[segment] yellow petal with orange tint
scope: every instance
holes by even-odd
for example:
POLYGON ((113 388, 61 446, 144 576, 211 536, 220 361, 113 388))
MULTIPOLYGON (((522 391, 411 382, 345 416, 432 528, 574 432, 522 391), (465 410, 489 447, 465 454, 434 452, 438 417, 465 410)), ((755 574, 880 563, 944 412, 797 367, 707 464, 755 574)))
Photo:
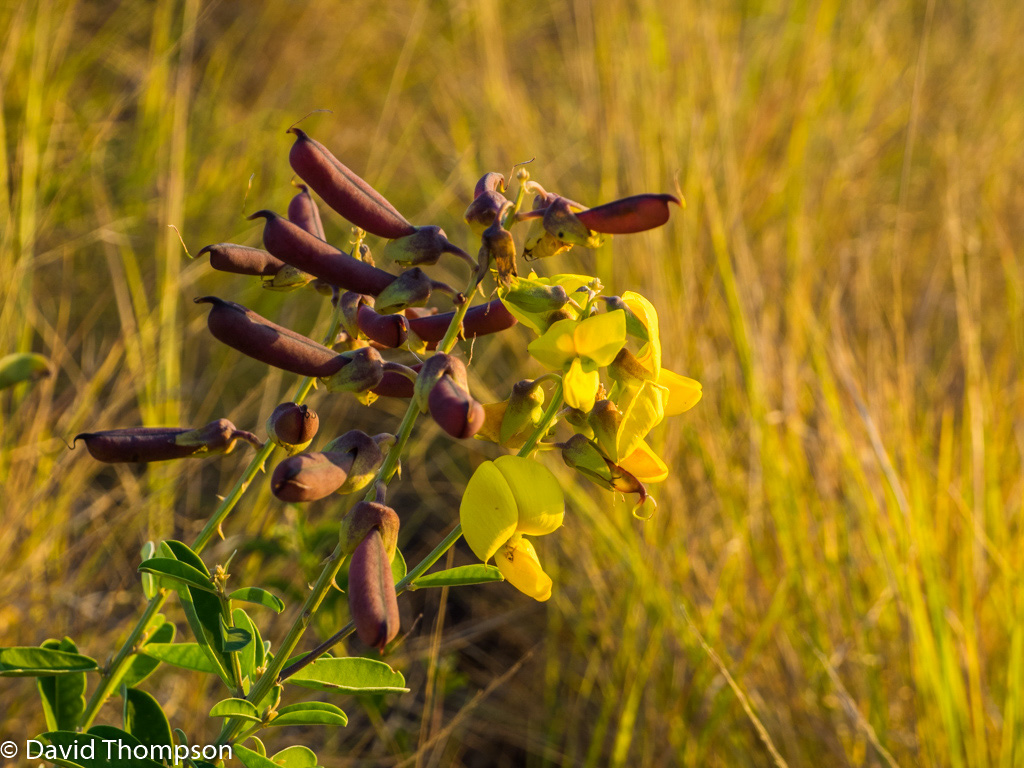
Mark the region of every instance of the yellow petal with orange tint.
POLYGON ((495 562, 505 579, 521 592, 539 601, 545 601, 550 598, 552 590, 552 581, 542 568, 533 545, 528 539, 519 539, 501 550, 497 555, 495 562))
POLYGON ((660 482, 666 479, 668 475, 668 467, 653 451, 645 442, 641 442, 631 454, 617 464, 642 482, 660 482))

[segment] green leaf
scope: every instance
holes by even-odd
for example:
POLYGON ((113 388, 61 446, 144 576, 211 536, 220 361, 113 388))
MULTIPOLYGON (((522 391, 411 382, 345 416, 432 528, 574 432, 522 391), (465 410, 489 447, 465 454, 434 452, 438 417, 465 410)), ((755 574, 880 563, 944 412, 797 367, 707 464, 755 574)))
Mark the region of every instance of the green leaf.
POLYGON ((97 669, 97 663, 93 658, 71 652, 31 646, 29 647, 16 647, 0 648, 0 677, 35 677, 73 674, 97 669))
POLYGON ((299 745, 295 745, 280 751, 272 756, 272 762, 283 768, 314 768, 318 765, 317 758, 314 752, 305 746, 299 745))
POLYGON ((227 596, 229 599, 252 603, 264 606, 273 609, 276 613, 280 613, 284 610, 285 606, 283 601, 275 595, 268 591, 257 587, 246 587, 235 590, 227 596))
MULTIPOLYGON (((70 731, 76 728, 80 717, 86 706, 85 697, 87 683, 85 671, 55 676, 42 676, 37 678, 37 687, 40 693, 45 720, 48 728, 53 731, 62 730, 70 731)), ((41 644, 43 648, 71 653, 77 653, 77 646, 66 636, 62 641, 48 640, 41 644)))
POLYGON ((199 570, 209 577, 211 574, 199 555, 184 543, 174 540, 166 540, 161 544, 169 549, 174 558, 180 561, 188 564, 199 570))
POLYGON ((493 566, 481 564, 468 565, 456 567, 422 576, 410 585, 415 589, 432 587, 459 586, 500 581, 505 580, 499 569, 493 566))
POLYGON ((237 608, 232 611, 233 622, 236 627, 250 634, 252 641, 245 648, 238 652, 243 688, 243 692, 247 694, 252 683, 257 677, 255 670, 264 663, 264 649, 262 640, 256 627, 244 610, 237 608))
POLYGON ((131 688, 124 688, 124 729, 145 745, 152 747, 159 745, 174 746, 170 725, 160 705, 153 696, 142 690, 131 688))
POLYGON ((220 618, 220 628, 222 647, 225 652, 234 653, 244 650, 252 641, 252 635, 244 629, 236 627, 227 627, 222 615, 220 618))
MULTIPOLYGON (((141 576, 141 584, 145 597, 149 600, 155 596, 158 590, 155 578, 149 573, 143 573, 141 576)), ((154 542, 148 540, 143 546, 141 550, 141 560, 144 561, 151 559, 156 555, 157 548, 154 542)))
POLYGON ((396 546, 395 555, 390 564, 394 581, 396 583, 405 577, 407 573, 407 564, 400 550, 396 546))
POLYGON ((142 562, 139 566, 140 571, 154 574, 160 577, 172 580, 208 592, 216 593, 217 590, 210 578, 194 567, 186 563, 173 559, 156 557, 142 562))
POLYGON ((265 746, 261 740, 253 734, 245 739, 245 742, 252 742, 255 748, 255 751, 261 756, 266 757, 267 754, 265 746))
POLYGON ((155 642, 146 644, 139 652, 150 658, 182 668, 205 673, 216 674, 217 669, 206 651, 196 643, 172 643, 155 642))
MULTIPOLYGON (((357 657, 321 658, 301 670, 285 681, 301 686, 326 691, 344 691, 359 694, 393 692, 408 692, 403 675, 381 661, 357 657)), ((289 659, 287 666, 302 657, 289 659)))
POLYGON ((347 715, 335 705, 323 702, 304 702, 286 706, 278 710, 277 715, 268 725, 272 727, 294 725, 315 725, 346 726, 348 722, 347 715))
POLYGON ((250 702, 244 699, 236 698, 229 698, 219 702, 213 706, 209 714, 210 717, 229 717, 245 719, 251 721, 256 722, 260 721, 259 713, 255 706, 250 702))
MULTIPOLYGON (((160 664, 158 660, 139 653, 133 657, 121 679, 121 683, 129 687, 134 687, 149 676, 160 664)), ((152 643, 165 644, 171 644, 176 634, 176 627, 173 623, 165 621, 161 614, 156 614, 160 621, 157 627, 150 636, 145 645, 152 643)))
MULTIPOLYGON (((40 757, 51 763, 68 768, 161 768, 160 764, 150 759, 127 756, 128 751, 140 744, 129 733, 107 726, 96 726, 87 733, 77 733, 65 731, 53 731, 42 734, 40 738, 50 743, 42 747, 43 753, 40 757), (122 754, 118 754, 118 745, 124 745, 127 749, 120 750, 122 754), (117 742, 111 745, 104 743, 105 740, 117 742), (111 751, 109 760, 107 756, 108 746, 111 751)), ((39 751, 38 745, 32 745, 33 760, 39 751)))
POLYGON ((263 756, 258 753, 238 744, 234 749, 234 756, 247 768, 281 768, 278 764, 263 756))

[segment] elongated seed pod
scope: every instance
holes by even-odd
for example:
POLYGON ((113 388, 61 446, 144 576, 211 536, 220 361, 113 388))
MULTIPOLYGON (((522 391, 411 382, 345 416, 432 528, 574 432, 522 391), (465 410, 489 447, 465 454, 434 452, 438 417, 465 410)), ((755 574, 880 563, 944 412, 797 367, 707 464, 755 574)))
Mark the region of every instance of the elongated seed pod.
POLYGON ((386 347, 393 348, 400 347, 408 339, 409 323, 407 318, 399 314, 382 315, 366 304, 360 304, 357 311, 357 321, 359 329, 368 338, 386 347))
POLYGON ((208 320, 208 327, 215 338, 245 354, 267 364, 305 376, 325 377, 337 372, 349 362, 346 358, 304 336, 274 323, 241 305, 211 296, 195 298, 195 303, 208 303, 212 305, 208 320))
POLYGON ((301 129, 291 128, 297 138, 289 153, 290 164, 297 174, 314 189, 329 206, 353 224, 373 234, 390 239, 400 238, 413 233, 416 229, 389 202, 366 182, 343 164, 324 146, 311 138, 301 129))
POLYGON ((205 253, 210 253, 210 265, 217 270, 237 274, 270 277, 276 275, 286 264, 268 252, 261 249, 229 243, 219 243, 213 245, 209 245, 200 250, 198 255, 205 253))
POLYGON ((624 198, 589 209, 576 214, 576 218, 592 231, 609 234, 627 234, 640 232, 659 227, 669 220, 669 202, 680 205, 680 200, 672 194, 653 194, 647 193, 624 198))
POLYGON ((276 497, 286 502, 309 502, 324 498, 338 490, 346 481, 355 457, 352 453, 340 453, 313 452, 294 455, 283 460, 276 466, 271 478, 271 490, 276 497))
POLYGON ((268 210, 260 210, 247 218, 252 219, 261 217, 266 220, 263 237, 265 247, 276 257, 331 284, 359 293, 376 296, 395 279, 394 275, 367 264, 334 247, 290 221, 268 210))
POLYGON ((290 221, 322 240, 326 240, 325 234, 318 207, 310 194, 307 186, 303 184, 298 184, 299 191, 290 201, 287 214, 290 221))
POLYGON ((398 633, 400 620, 393 576, 381 534, 378 530, 372 530, 351 555, 349 566, 348 596, 350 611, 359 638, 366 644, 381 652, 398 633))
POLYGON ((191 457, 201 457, 232 452, 239 438, 258 447, 262 444, 257 437, 249 432, 238 430, 228 419, 219 419, 199 429, 172 427, 137 427, 78 434, 73 441, 83 440, 90 454, 97 460, 109 463, 145 463, 191 457))
MULTIPOLYGON (((391 371, 385 371, 383 375, 381 383, 371 390, 375 394, 386 397, 391 397, 407 399, 413 397, 415 386, 411 380, 399 373, 391 371)), ((422 366, 420 363, 411 368, 418 372, 422 366)))
MULTIPOLYGON (((473 307, 467 312, 463 322, 462 338, 470 338, 502 331, 515 325, 517 321, 497 298, 490 302, 473 307)), ((422 339, 429 343, 436 343, 442 339, 455 314, 450 312, 409 319, 410 328, 422 339)))
POLYGON ((450 435, 458 439, 465 439, 474 436, 483 424, 485 416, 483 406, 474 399, 449 376, 443 376, 431 389, 428 398, 428 405, 432 418, 450 435))

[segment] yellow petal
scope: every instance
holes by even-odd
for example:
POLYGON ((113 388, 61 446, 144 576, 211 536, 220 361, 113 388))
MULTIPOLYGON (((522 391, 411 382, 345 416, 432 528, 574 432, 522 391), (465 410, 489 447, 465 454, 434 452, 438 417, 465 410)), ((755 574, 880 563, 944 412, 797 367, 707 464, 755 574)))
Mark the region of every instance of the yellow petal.
POLYGON ((545 601, 550 598, 552 590, 552 580, 543 570, 540 564, 534 547, 528 539, 520 539, 499 551, 495 563, 506 580, 521 592, 539 601, 545 601))
POLYGON ((463 535, 476 556, 486 563, 514 534, 518 521, 517 505, 507 482, 493 462, 488 461, 480 465, 474 473, 466 487, 460 506, 460 519, 463 529, 463 535))
POLYGON ((500 443, 500 435, 501 425, 508 405, 508 401, 501 401, 496 403, 487 403, 482 405, 485 414, 483 423, 479 430, 474 437, 477 439, 486 440, 491 442, 500 443))
POLYGON ((592 316, 578 323, 574 331, 574 337, 576 354, 593 362, 597 367, 608 366, 625 344, 626 332, 625 313, 620 310, 592 316))
POLYGON ((565 319, 553 323, 543 335, 531 342, 528 346, 528 350, 532 356, 544 365, 552 369, 559 370, 564 369, 576 355, 573 331, 580 322, 570 319, 565 319))
POLYGON ((565 401, 569 406, 588 413, 594 406, 600 381, 597 369, 586 371, 580 358, 575 358, 570 367, 563 377, 563 386, 565 401))
POLYGON ((642 482, 660 482, 666 479, 668 475, 668 467, 653 451, 645 442, 641 442, 633 452, 617 464, 642 482))
POLYGON ((535 460, 512 455, 504 455, 493 461, 507 482, 518 505, 518 520, 517 533, 529 535, 543 535, 553 532, 562 525, 565 509, 563 492, 557 480, 551 471, 535 460))
POLYGON ((666 369, 662 369, 658 378, 658 384, 668 389, 668 397, 665 407, 665 416, 680 414, 693 407, 702 397, 702 386, 698 381, 675 373, 666 369))
POLYGON ((666 400, 669 392, 666 388, 645 380, 637 390, 628 390, 634 393, 629 402, 625 404, 616 439, 616 455, 611 458, 615 461, 632 454, 650 430, 664 419, 666 400))
POLYGON ((657 376, 661 369, 661 351, 658 316, 656 310, 649 300, 634 291, 627 291, 622 296, 623 301, 632 312, 643 324, 647 328, 649 340, 640 350, 637 356, 639 361, 657 376))

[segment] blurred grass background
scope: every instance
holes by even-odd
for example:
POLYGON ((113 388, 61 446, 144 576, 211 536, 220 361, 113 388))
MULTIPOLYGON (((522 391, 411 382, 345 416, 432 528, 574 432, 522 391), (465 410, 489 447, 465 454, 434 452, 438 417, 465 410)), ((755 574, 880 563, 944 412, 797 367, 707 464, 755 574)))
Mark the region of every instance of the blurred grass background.
MULTIPOLYGON (((936 0, 696 3, 647 0, 254 2, 37 0, 0 6, 0 147, 0 352, 33 348, 54 360, 57 377, 0 394, 0 645, 31 644, 68 634, 100 661, 122 641, 143 603, 134 570, 143 541, 164 536, 190 539, 248 460, 243 450, 226 458, 143 468, 103 466, 64 445, 76 432, 140 424, 202 424, 221 415, 253 430, 296 385, 211 340, 191 297, 212 293, 239 301, 296 330, 317 335, 327 308, 185 260, 172 223, 192 250, 220 240, 258 244, 260 230, 241 217, 248 178, 254 174, 246 209, 284 209, 291 194, 286 127, 314 108, 333 109, 303 124, 418 223, 437 223, 472 250, 460 217, 477 177, 535 156, 530 173, 546 187, 591 204, 642 191, 671 191, 677 174, 688 204, 663 230, 617 239, 598 254, 574 252, 543 271, 593 271, 614 293, 637 288, 660 307, 667 366, 704 383, 701 405, 666 424, 655 440, 672 469, 651 522, 634 521, 627 504, 589 486, 572 487, 566 529, 538 543, 557 589, 544 607, 503 586, 403 597, 403 642, 388 660, 406 673, 414 693, 381 701, 339 700, 354 720, 344 732, 279 731, 271 748, 307 742, 326 766, 382 765, 551 766, 1024 766, 1024 595, 1021 582, 1024 427, 1024 154, 1024 6, 1013 0, 972 5, 936 0)), ((337 503, 286 509, 262 488, 245 498, 206 561, 221 562, 236 548, 235 584, 269 582, 295 601, 333 543, 337 503)), ((403 548, 411 562, 445 533, 478 453, 424 427, 391 500, 403 516, 403 548)), ((205 714, 221 693, 171 669, 146 683, 196 743, 216 735, 205 714)), ((525 333, 474 348, 480 399, 498 399, 523 372, 525 333)), ((324 440, 354 426, 394 429, 401 405, 384 403, 373 411, 318 392, 324 440)), ((26 738, 44 729, 32 680, 2 681, 0 719, 5 737, 26 738)), ((325 637, 343 620, 343 601, 334 600, 314 629, 325 637)), ((266 620, 265 636, 278 642, 291 615, 266 620)), ((345 225, 325 210, 328 236, 343 244, 345 225)), ((101 719, 119 723, 116 698, 101 719)))

